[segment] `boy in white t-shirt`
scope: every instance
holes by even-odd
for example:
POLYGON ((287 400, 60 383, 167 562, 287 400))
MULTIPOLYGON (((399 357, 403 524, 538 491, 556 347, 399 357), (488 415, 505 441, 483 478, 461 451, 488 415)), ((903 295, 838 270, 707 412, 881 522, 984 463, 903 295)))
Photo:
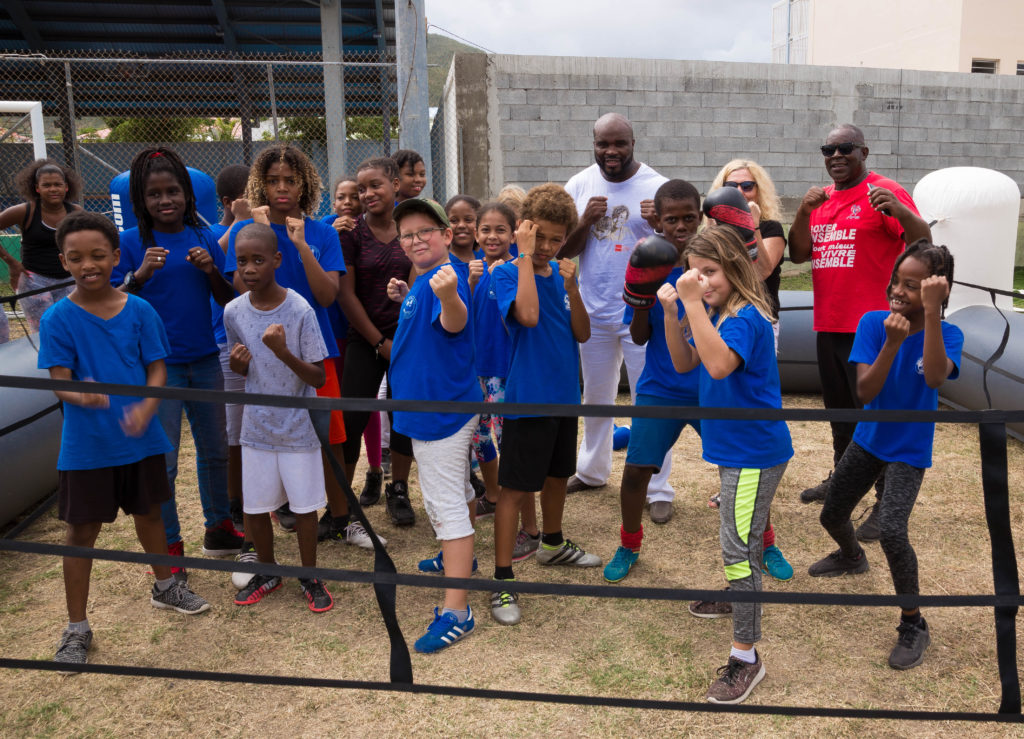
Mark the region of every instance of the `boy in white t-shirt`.
MULTIPOLYGON (((235 239, 236 272, 248 291, 225 306, 224 321, 232 370, 246 377, 246 392, 315 398, 315 389, 324 386, 326 378, 323 362, 328 353, 312 308, 299 294, 276 283, 275 270, 282 262, 275 233, 269 226, 253 223, 241 228, 235 239)), ((259 562, 275 563, 270 513, 287 502, 296 517, 296 530, 302 567, 316 567, 317 511, 326 505, 325 484, 320 445, 306 409, 245 405, 241 427, 243 503, 246 533, 254 544, 259 562)), ((235 605, 252 605, 282 585, 280 576, 255 574, 234 598, 235 605)), ((320 579, 299 579, 310 610, 319 613, 333 608, 333 599, 320 579)))

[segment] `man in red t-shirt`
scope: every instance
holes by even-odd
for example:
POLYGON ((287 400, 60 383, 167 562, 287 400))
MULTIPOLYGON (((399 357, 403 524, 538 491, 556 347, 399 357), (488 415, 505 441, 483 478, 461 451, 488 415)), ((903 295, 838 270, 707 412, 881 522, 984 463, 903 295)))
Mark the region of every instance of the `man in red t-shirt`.
MULTIPOLYGON (((830 132, 822 149, 826 168, 834 184, 824 187, 810 187, 800 204, 789 233, 790 257, 795 264, 811 259, 814 300, 813 328, 816 332, 818 364, 825 408, 861 408, 856 388, 856 369, 848 360, 857 326, 865 311, 889 309, 886 291, 895 261, 906 245, 922 238, 931 239, 929 225, 921 218, 910 195, 897 183, 868 170, 865 164, 869 151, 860 128, 846 123, 830 132)), ((835 464, 851 440, 856 423, 831 423, 835 464)), ((826 480, 800 494, 804 503, 825 499, 832 473, 826 480)), ((857 531, 861 539, 878 537, 869 525, 857 531)), ((877 505, 868 523, 876 519, 877 505)))

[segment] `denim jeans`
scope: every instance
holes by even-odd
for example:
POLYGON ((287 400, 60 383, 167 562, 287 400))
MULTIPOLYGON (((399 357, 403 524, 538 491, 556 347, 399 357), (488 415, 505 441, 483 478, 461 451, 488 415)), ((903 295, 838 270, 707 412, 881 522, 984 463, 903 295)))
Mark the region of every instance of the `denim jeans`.
MULTIPOLYGON (((160 404, 158 415, 161 424, 173 447, 166 455, 167 474, 172 497, 162 505, 161 511, 168 545, 180 541, 181 537, 175 497, 175 481, 178 469, 178 455, 181 439, 181 421, 183 407, 190 425, 196 452, 196 466, 200 499, 206 528, 211 528, 231 517, 227 489, 227 447, 224 404, 163 399, 160 404)), ((223 390, 223 378, 218 353, 188 363, 167 365, 167 387, 193 388, 223 390)))

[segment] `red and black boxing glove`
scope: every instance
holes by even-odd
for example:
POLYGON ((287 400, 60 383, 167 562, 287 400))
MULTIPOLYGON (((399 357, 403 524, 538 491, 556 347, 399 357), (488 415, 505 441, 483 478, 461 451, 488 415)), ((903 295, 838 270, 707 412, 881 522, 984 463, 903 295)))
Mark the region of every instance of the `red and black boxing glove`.
POLYGON ((629 305, 639 309, 650 309, 656 301, 656 292, 679 260, 679 251, 670 241, 659 235, 655 234, 644 239, 637 243, 630 257, 626 272, 623 299, 629 305))
POLYGON ((755 231, 757 227, 750 212, 749 206, 746 199, 738 188, 723 186, 707 195, 703 203, 702 209, 705 215, 719 223, 731 226, 738 232, 752 260, 756 260, 757 254, 755 231))

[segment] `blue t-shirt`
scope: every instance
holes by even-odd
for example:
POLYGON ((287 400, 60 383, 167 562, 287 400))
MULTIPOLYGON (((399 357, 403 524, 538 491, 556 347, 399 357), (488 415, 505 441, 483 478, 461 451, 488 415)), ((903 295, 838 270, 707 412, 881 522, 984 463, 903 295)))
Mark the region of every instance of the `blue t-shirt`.
MULTIPOLYGON (((328 357, 339 357, 339 352, 330 318, 326 307, 317 302, 307 278, 299 252, 289 238, 286 225, 270 223, 278 239, 278 248, 282 255, 282 262, 275 272, 276 281, 283 287, 292 289, 301 295, 313 307, 328 353, 328 357)), ((305 217, 305 239, 324 272, 334 271, 342 274, 346 271, 337 232, 331 225, 305 217)), ((230 279, 237 267, 234 244, 237 231, 254 220, 248 219, 232 225, 229 234, 229 246, 225 262, 225 272, 230 279)))
MULTIPOLYGON (((740 365, 724 379, 714 381, 701 363, 699 391, 700 406, 707 407, 752 408, 781 408, 781 389, 774 347, 772 323, 760 314, 754 306, 747 304, 736 315, 722 320, 713 319, 723 340, 741 359, 740 365)), ((784 420, 725 420, 701 419, 703 457, 707 462, 725 467, 766 469, 787 462, 793 455, 790 433, 784 420)))
MULTIPOLYGON (((472 318, 468 315, 465 329, 451 334, 440 323, 441 304, 428 283, 440 267, 418 276, 402 304, 398 324, 392 346, 389 379, 393 399, 423 400, 482 401, 482 393, 474 366, 474 347, 472 318)), ((414 439, 426 441, 444 439, 454 434, 472 418, 473 414, 401 412, 395 411, 393 421, 395 430, 414 439)), ((469 308, 470 291, 465 271, 456 269, 458 295, 469 308)))
MULTIPOLYGON (((126 303, 120 312, 109 320, 102 319, 68 299, 57 302, 44 313, 40 323, 40 349, 36 364, 41 370, 59 366, 71 369, 73 380, 92 379, 92 381, 146 386, 147 364, 168 357, 170 350, 162 322, 150 303, 128 294, 126 303)), ((104 409, 91 408, 65 403, 61 446, 57 466, 58 470, 84 470, 132 464, 150 456, 168 453, 172 448, 158 420, 154 417, 142 436, 137 438, 126 435, 119 425, 126 407, 141 402, 143 398, 128 396, 109 396, 109 407, 104 409)))
MULTIPOLYGON (((485 266, 484 271, 473 292, 473 316, 476 345, 476 373, 481 377, 507 377, 511 352, 511 344, 498 304, 493 273, 485 266)), ((500 264, 493 269, 498 270, 500 264)))
MULTIPOLYGON (((923 360, 924 329, 908 336, 900 346, 881 391, 864 409, 937 410, 938 390, 929 388, 924 379, 923 360)), ((934 423, 921 422, 909 423, 885 423, 862 421, 857 424, 853 440, 872 455, 886 462, 902 462, 918 468, 931 467, 934 430, 934 423)), ((875 361, 886 339, 884 321, 890 311, 870 311, 861 317, 848 361, 870 365, 875 361)), ((961 328, 943 321, 941 326, 946 355, 954 365, 949 380, 958 377, 964 338, 961 328)))
MULTIPOLYGON (((142 286, 137 295, 153 305, 164 324, 171 351, 166 364, 185 364, 218 352, 213 326, 210 277, 186 260, 190 248, 201 246, 209 252, 218 271, 224 272, 225 258, 210 229, 185 227, 181 232, 173 234, 152 232, 156 246, 167 249, 166 261, 142 286)), ((128 270, 135 271, 141 266, 147 247, 143 245, 137 228, 131 228, 120 235, 121 258, 119 263, 112 272, 111 283, 120 287, 128 270)))
MULTIPOLYGON (((210 300, 212 316, 212 322, 216 344, 222 345, 226 343, 226 336, 223 324, 223 317, 224 307, 218 304, 211 294, 210 300)), ((217 242, 227 231, 230 227, 217 223, 210 226, 214 241, 217 242)))
MULTIPOLYGON (((533 403, 580 404, 579 365, 579 348, 571 327, 571 303, 556 261, 551 261, 552 273, 546 277, 534 275, 539 303, 539 320, 537 326, 530 328, 524 327, 515 319, 512 309, 518 289, 518 267, 515 262, 508 262, 496 268, 492 274, 499 308, 510 336, 512 345, 509 369, 507 376, 505 403, 533 403)), ((517 418, 521 416, 503 414, 504 418, 517 418)))
MULTIPOLYGON (((650 327, 650 337, 646 345, 646 355, 644 368, 636 386, 636 393, 677 401, 679 405, 698 406, 700 370, 696 368, 686 373, 680 374, 674 368, 665 337, 664 314, 660 301, 656 300, 648 313, 648 320, 650 327)), ((664 282, 674 285, 683 272, 682 267, 675 267, 664 282)), ((633 307, 627 304, 624 312, 623 323, 629 325, 632 321, 634 313, 633 307)), ((686 313, 681 302, 677 300, 677 316, 680 321, 686 313)))

